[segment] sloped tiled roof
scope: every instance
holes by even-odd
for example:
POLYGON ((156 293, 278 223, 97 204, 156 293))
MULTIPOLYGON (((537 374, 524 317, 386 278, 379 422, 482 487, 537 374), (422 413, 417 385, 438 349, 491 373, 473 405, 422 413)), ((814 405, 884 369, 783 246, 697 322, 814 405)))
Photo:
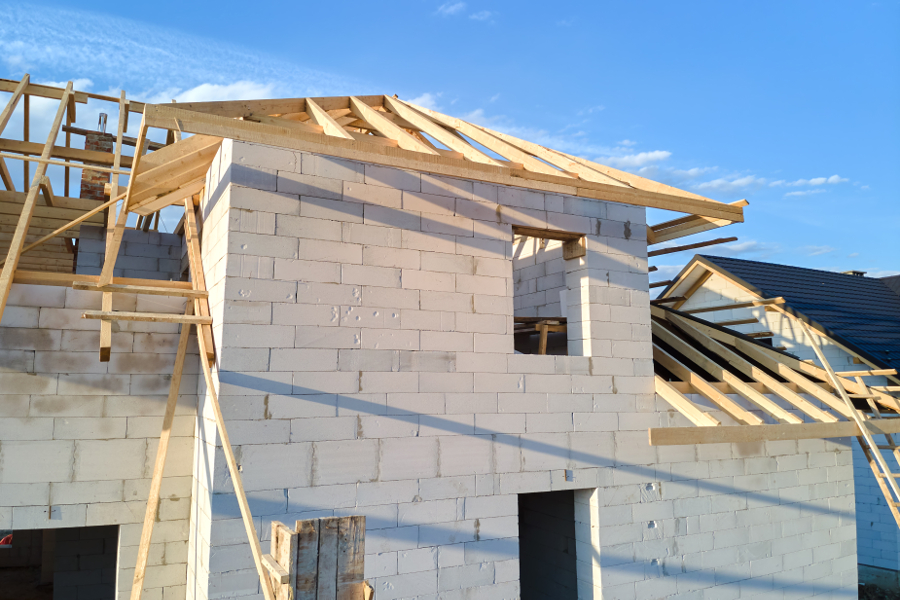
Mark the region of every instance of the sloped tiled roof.
POLYGON ((710 262, 728 273, 764 298, 784 297, 788 309, 803 315, 826 330, 827 334, 846 346, 858 352, 883 368, 900 368, 900 296, 882 279, 857 276, 805 268, 714 256, 698 256, 703 260, 710 262))

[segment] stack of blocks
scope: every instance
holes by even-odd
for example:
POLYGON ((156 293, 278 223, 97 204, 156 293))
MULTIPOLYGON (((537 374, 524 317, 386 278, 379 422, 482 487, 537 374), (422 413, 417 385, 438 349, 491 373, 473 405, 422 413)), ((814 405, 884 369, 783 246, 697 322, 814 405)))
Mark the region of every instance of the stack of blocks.
MULTIPOLYGON (((771 597, 775 589, 801 598, 835 592, 849 598, 856 584, 852 474, 847 441, 814 441, 656 448, 648 446, 646 428, 687 422, 654 398, 644 212, 639 208, 427 174, 226 140, 211 168, 203 201, 203 261, 215 325, 219 395, 259 533, 267 540, 270 522, 358 514, 367 516, 366 573, 379 598, 513 598, 518 596, 517 493, 575 489, 579 598, 714 597, 771 597), (565 263, 569 357, 513 354, 512 225, 587 234, 587 256, 565 263)), ((205 391, 201 384, 188 588, 189 598, 258 597, 258 583, 205 391)))

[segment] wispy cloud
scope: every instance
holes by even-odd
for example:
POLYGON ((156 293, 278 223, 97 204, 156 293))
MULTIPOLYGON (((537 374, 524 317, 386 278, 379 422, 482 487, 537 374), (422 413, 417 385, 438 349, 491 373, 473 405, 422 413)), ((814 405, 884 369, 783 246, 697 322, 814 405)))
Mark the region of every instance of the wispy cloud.
POLYGON ((716 193, 730 197, 749 193, 757 190, 766 185, 766 179, 752 175, 745 175, 743 176, 734 176, 724 177, 701 183, 696 185, 695 189, 703 191, 716 193))
POLYGON ((830 253, 835 251, 836 249, 830 246, 807 246, 800 249, 808 256, 818 256, 830 253))
POLYGON ((837 184, 849 181, 849 179, 840 177, 840 176, 836 174, 829 177, 819 177, 808 179, 800 179, 793 181, 777 180, 770 183, 770 187, 775 187, 786 186, 790 187, 813 186, 820 186, 826 184, 837 184))
POLYGON ((577 112, 577 116, 583 116, 593 114, 593 113, 605 110, 605 106, 601 105, 594 105, 596 106, 589 107, 581 110, 577 112))
POLYGON ((738 257, 752 259, 763 260, 781 252, 782 248, 780 244, 768 242, 763 242, 755 240, 747 240, 745 241, 711 247, 702 251, 706 254, 730 257, 738 257))
POLYGON ((887 269, 888 270, 880 269, 874 269, 866 272, 867 277, 878 278, 891 277, 896 275, 900 275, 900 271, 887 269))
POLYGON ((823 193, 827 191, 823 189, 809 189, 811 190, 806 190, 789 192, 784 194, 784 197, 799 197, 816 194, 823 193))
POLYGON ((622 146, 629 147, 636 146, 637 142, 632 140, 626 139, 619 141, 618 144, 622 146))
POLYGON ((486 21, 496 14, 495 13, 487 10, 483 10, 474 13, 469 16, 470 19, 480 21, 486 21))
POLYGON ((598 158, 598 162, 611 166, 624 169, 632 169, 642 167, 646 165, 668 159, 672 155, 671 151, 657 150, 656 151, 642 152, 634 154, 619 156, 610 156, 598 158))
POLYGON ((413 104, 419 105, 419 106, 433 110, 439 110, 437 100, 443 93, 431 93, 427 92, 409 100, 413 104))
POLYGON ((556 22, 556 25, 560 27, 569 27, 573 26, 576 22, 576 18, 566 18, 568 19, 563 19, 556 22))
POLYGON ((457 14, 465 10, 466 6, 466 2, 448 2, 443 4, 438 7, 436 13, 441 16, 449 16, 457 14))
POLYGON ((495 102, 502 96, 500 95, 502 94, 498 93, 494 95, 488 101, 492 103, 495 102))

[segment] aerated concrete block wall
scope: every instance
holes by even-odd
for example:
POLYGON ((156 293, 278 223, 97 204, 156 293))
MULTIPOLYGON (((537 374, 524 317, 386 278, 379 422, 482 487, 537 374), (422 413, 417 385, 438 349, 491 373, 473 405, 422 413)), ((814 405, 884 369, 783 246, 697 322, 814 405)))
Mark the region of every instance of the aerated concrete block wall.
MULTIPOLYGON (((257 529, 267 549, 271 521, 359 514, 367 516, 365 571, 380 600, 426 598, 502 599, 519 597, 517 494, 574 488, 579 590, 580 598, 745 597, 790 593, 792 597, 855 595, 856 569, 850 455, 843 444, 820 442, 658 448, 647 445, 647 427, 686 423, 653 395, 644 209, 408 171, 226 140, 211 170, 204 209, 204 262, 217 324, 217 389, 257 529), (513 224, 587 233, 588 255, 565 264, 570 356, 538 356, 513 354, 513 224)), ((202 385, 191 533, 189 598, 259 598, 258 581, 202 385)))
MULTIPOLYGON (((114 322, 111 361, 99 362, 99 321, 80 318, 85 309, 100 310, 100 293, 49 286, 14 284, 0 327, 0 529, 21 530, 119 525, 116 584, 121 599, 129 595, 150 483, 177 346, 177 325, 143 322, 114 322)), ((186 363, 162 489, 162 500, 150 550, 144 598, 184 598, 185 586, 197 380, 196 349, 186 363)), ((183 304, 164 297, 114 294, 114 310, 161 312, 184 312, 183 304)))
MULTIPOLYGON (((183 237, 174 234, 152 231, 145 232, 128 228, 124 234, 113 275, 119 277, 165 280, 180 280, 183 237)), ((81 225, 76 262, 76 270, 77 274, 99 275, 104 263, 106 243, 105 238, 105 229, 101 227, 81 225)))
MULTIPOLYGON (((852 441, 857 521, 857 548, 859 564, 896 571, 900 570, 900 531, 868 462, 858 443, 852 441)), ((803 360, 810 360, 820 365, 809 338, 794 320, 777 312, 767 312, 763 306, 750 308, 704 313, 704 319, 719 321, 756 317, 760 323, 735 326, 735 330, 745 333, 769 331, 775 334, 772 339, 774 346, 785 346, 786 350, 803 360)), ((703 307, 745 302, 756 298, 718 274, 713 274, 681 308, 687 310, 703 307)), ((853 364, 853 357, 833 342, 816 337, 826 358, 836 371, 860 369, 861 365, 853 364)), ((866 377, 867 385, 887 385, 886 377, 866 377)), ((894 455, 885 452, 885 457, 893 472, 900 470, 894 455)))

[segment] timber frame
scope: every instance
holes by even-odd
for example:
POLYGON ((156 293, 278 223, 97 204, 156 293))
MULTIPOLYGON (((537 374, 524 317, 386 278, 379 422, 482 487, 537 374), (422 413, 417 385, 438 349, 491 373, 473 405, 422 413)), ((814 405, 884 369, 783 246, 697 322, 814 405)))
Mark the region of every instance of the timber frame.
MULTIPOLYGON (((102 293, 101 311, 86 311, 82 317, 101 321, 99 360, 109 361, 113 320, 159 321, 181 324, 178 350, 152 479, 131 594, 132 600, 140 600, 175 408, 191 326, 196 328, 203 375, 265 600, 283 596, 283 578, 270 577, 275 560, 263 554, 219 405, 212 370, 216 357, 200 246, 198 205, 212 161, 226 138, 464 179, 684 213, 684 217, 647 227, 648 244, 659 244, 742 221, 745 201, 726 204, 535 144, 386 95, 185 103, 154 105, 128 100, 123 90, 118 98, 74 90, 72 81, 64 88, 33 84, 27 74, 19 82, 0 78, 0 92, 11 93, 0 115, 0 247, 5 252, 0 273, 0 314, 2 318, 13 283, 65 286, 102 293), (189 281, 157 281, 115 277, 115 264, 126 229, 158 229, 161 209, 182 205, 185 214, 178 229, 186 239, 189 281), (70 136, 88 133, 75 125, 77 105, 92 100, 116 105, 118 119, 113 153, 73 149, 70 136), (106 225, 105 261, 99 276, 74 275, 75 243, 83 223, 106 225), (163 295, 186 298, 186 312, 181 315, 113 311, 115 293, 163 295), (70 197, 70 173, 73 168, 111 174, 106 203, 70 197), (29 141, 29 99, 33 96, 60 102, 44 145, 29 141), (2 136, 20 101, 24 107, 24 140, 7 139, 2 136), (19 192, 6 164, 10 159, 24 162, 24 186, 19 192), (55 195, 47 170, 52 167, 64 169, 63 195, 55 195), (135 137, 126 136, 131 113, 141 115, 135 137), (165 133, 166 143, 149 141, 152 130, 165 133), (132 212, 138 219, 133 227, 127 224, 132 212), (134 148, 133 155, 123 154, 124 146, 134 148)), ((543 231, 543 236, 564 240, 570 257, 585 255, 584 236, 543 231)), ((709 242, 663 248, 650 255, 671 253, 736 239, 722 238, 709 242)))

